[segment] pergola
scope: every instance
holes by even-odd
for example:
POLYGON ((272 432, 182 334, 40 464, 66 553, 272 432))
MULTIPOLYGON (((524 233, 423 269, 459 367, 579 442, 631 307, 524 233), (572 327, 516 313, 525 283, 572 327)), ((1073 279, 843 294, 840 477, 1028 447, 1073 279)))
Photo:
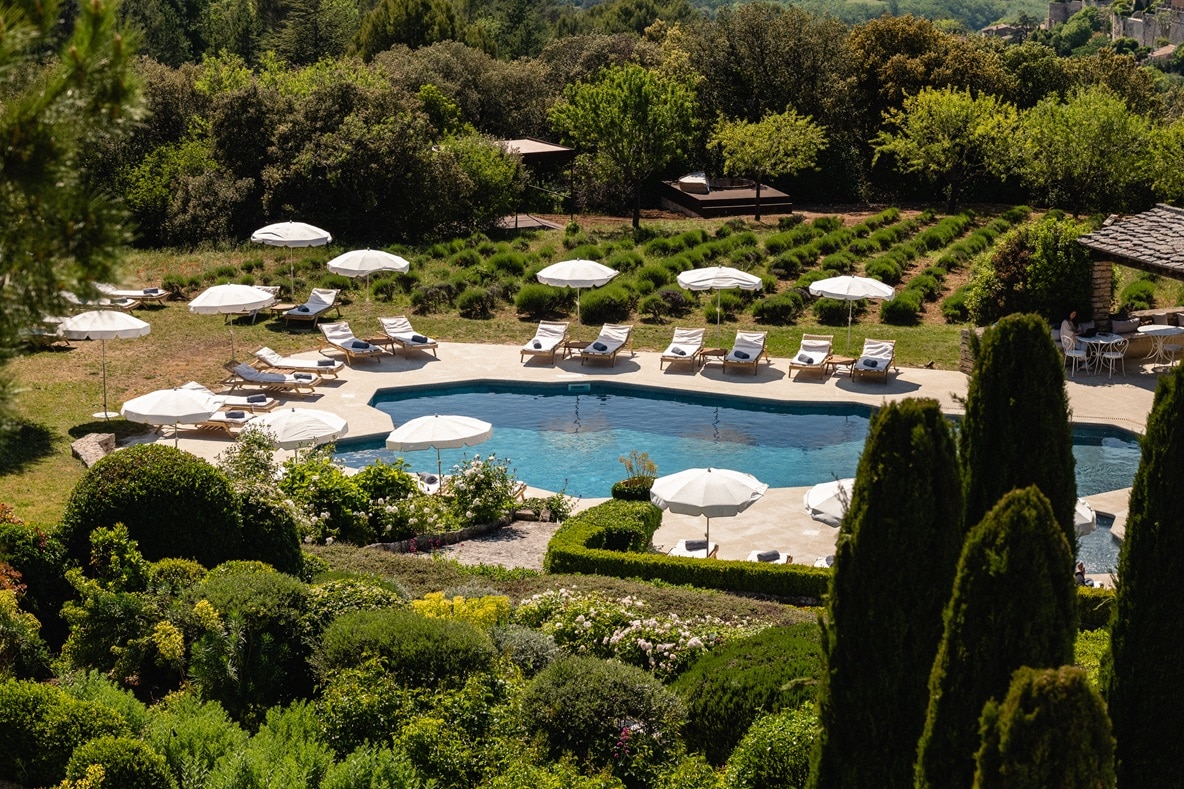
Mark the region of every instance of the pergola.
POLYGON ((1111 294, 1112 264, 1117 263, 1148 272, 1184 281, 1184 210, 1161 203, 1148 211, 1125 217, 1110 216, 1100 229, 1079 238, 1078 242, 1091 250, 1094 261, 1093 296, 1092 305, 1096 323, 1101 330, 1110 330, 1109 313, 1111 294))

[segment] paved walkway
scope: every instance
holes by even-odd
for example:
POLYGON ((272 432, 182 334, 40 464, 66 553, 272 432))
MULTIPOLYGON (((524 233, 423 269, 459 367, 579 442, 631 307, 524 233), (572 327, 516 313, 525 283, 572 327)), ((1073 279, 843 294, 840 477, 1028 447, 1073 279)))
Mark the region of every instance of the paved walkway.
MULTIPOLYGON (((929 397, 938 401, 945 412, 960 415, 968 377, 956 372, 902 367, 886 385, 834 375, 822 380, 815 374, 799 372, 787 377, 785 359, 775 359, 772 366, 762 364, 754 377, 746 372, 724 375, 717 361, 693 373, 686 364, 660 371, 658 353, 644 352, 620 357, 614 367, 592 362, 581 366, 579 359, 566 359, 554 364, 535 358, 522 364, 517 347, 441 342, 438 358, 412 352, 409 358, 385 355, 377 361, 360 361, 311 395, 285 398, 294 407, 312 407, 332 411, 348 418, 350 437, 385 435, 394 427, 387 415, 367 405, 376 390, 415 385, 476 381, 570 382, 611 380, 667 389, 740 395, 786 402, 841 402, 873 405, 908 397, 929 397)), ((806 488, 772 489, 760 502, 738 517, 714 519, 710 538, 719 544, 719 558, 744 559, 751 550, 777 549, 792 555, 796 563, 811 564, 834 551, 837 530, 809 519, 801 503, 806 488)), ((1080 423, 1108 425, 1141 432, 1151 407, 1157 378, 1148 367, 1128 366, 1129 376, 1112 378, 1079 374, 1067 384, 1073 420, 1080 423)), ((678 539, 703 537, 703 519, 667 513, 653 543, 660 549, 669 549, 678 539)), ((228 436, 187 430, 180 435, 180 447, 211 461, 232 442, 228 436)), ((1097 510, 1125 518, 1126 491, 1088 498, 1097 510)), ((154 440, 173 441, 171 434, 154 440)), ((581 507, 601 500, 584 500, 581 507)))

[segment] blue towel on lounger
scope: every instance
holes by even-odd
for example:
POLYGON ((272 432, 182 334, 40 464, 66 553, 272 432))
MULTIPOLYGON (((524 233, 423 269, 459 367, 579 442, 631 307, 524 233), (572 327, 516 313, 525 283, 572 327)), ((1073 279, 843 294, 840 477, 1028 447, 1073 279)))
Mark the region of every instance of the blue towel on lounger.
POLYGON ((316 362, 317 366, 327 367, 331 367, 336 365, 338 363, 334 360, 330 359, 323 359, 316 362))
POLYGON ((351 344, 351 348, 363 350, 371 347, 369 343, 359 340, 354 340, 351 344))
POLYGON ((242 419, 246 418, 246 412, 239 410, 234 410, 226 412, 226 417, 233 420, 242 419))
POLYGON ((599 342, 594 342, 591 346, 593 350, 600 352, 604 352, 608 350, 608 346, 603 343, 599 342))
POLYGON ((261 403, 265 403, 268 399, 267 395, 261 394, 254 395, 249 395, 247 398, 247 402, 252 404, 261 403))
POLYGON ((293 378, 297 380, 305 380, 309 381, 313 380, 313 375, 309 373, 300 373, 298 372, 293 374, 293 378))
POLYGON ((748 353, 743 351, 735 350, 732 354, 738 359, 746 359, 750 358, 748 353))
POLYGON ((425 344, 429 342, 429 338, 423 335, 419 334, 414 334, 410 337, 412 342, 418 344, 425 344))
POLYGON ((310 311, 309 307, 302 305, 298 307, 297 307, 296 311, 306 313, 310 311))
POLYGON ((869 358, 863 361, 864 366, 871 368, 875 368, 878 367, 878 360, 869 358))
POLYGON ((702 540, 689 540, 685 541, 684 546, 687 551, 694 551, 707 550, 708 546, 708 541, 704 539, 702 540))
POLYGON ((757 560, 761 562, 776 562, 780 557, 780 551, 774 550, 757 553, 757 560))

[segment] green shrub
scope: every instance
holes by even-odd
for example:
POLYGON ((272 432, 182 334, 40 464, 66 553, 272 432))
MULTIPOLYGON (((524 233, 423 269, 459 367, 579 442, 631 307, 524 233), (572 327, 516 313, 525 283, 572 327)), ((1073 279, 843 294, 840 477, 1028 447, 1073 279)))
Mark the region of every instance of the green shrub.
POLYGON ((911 290, 919 292, 924 300, 929 301, 934 301, 941 290, 941 286, 939 280, 930 274, 922 273, 913 277, 906 286, 906 290, 911 290))
POLYGON ((483 262, 482 258, 479 252, 470 248, 462 250, 453 256, 449 262, 451 265, 462 268, 466 268, 479 265, 483 262))
POLYGON ((328 769, 318 789, 408 789, 427 789, 428 784, 423 781, 406 755, 387 748, 364 747, 350 753, 348 757, 328 769))
POLYGON ((119 686, 109 677, 98 671, 91 670, 67 673, 61 676, 58 681, 61 687, 70 697, 80 701, 95 702, 116 712, 127 722, 130 735, 138 736, 142 733, 149 719, 149 709, 130 691, 119 686))
POLYGON ((525 272, 527 263, 526 256, 520 252, 512 251, 504 251, 493 255, 489 258, 488 263, 493 269, 502 273, 516 276, 520 276, 525 272))
POLYGON ((176 789, 177 785, 164 758, 149 745, 142 741, 125 737, 103 737, 89 741, 76 748, 67 766, 67 778, 77 780, 85 777, 88 768, 93 764, 103 767, 103 784, 122 789, 176 789))
POLYGON ((392 501, 405 498, 416 493, 418 489, 415 478, 406 469, 406 464, 399 459, 389 464, 379 460, 374 463, 368 464, 352 477, 354 482, 370 500, 372 504, 377 501, 392 501))
POLYGON ((812 224, 814 228, 825 233, 829 233, 837 230, 843 227, 843 219, 838 216, 822 216, 813 220, 812 224))
POLYGON ((604 287, 586 290, 581 297, 581 310, 580 321, 585 325, 593 325, 609 323, 619 323, 628 319, 631 311, 636 302, 636 296, 622 286, 610 284, 604 287))
POLYGON ((364 746, 389 742, 402 726, 421 709, 422 695, 420 691, 403 687, 400 677, 393 674, 376 658, 357 666, 336 671, 323 683, 318 704, 319 717, 323 724, 325 739, 338 754, 345 754, 364 746))
POLYGON ((117 712, 98 703, 74 700, 59 688, 28 681, 0 680, 0 730, 5 734, 0 739, 0 778, 29 786, 50 786, 65 777, 66 766, 74 749, 86 741, 103 736, 122 736, 129 733, 127 724, 117 712))
POLYGON ((242 751, 248 739, 246 733, 232 721, 221 706, 215 702, 203 702, 193 693, 174 693, 153 707, 149 722, 143 734, 144 740, 163 756, 174 778, 183 787, 193 786, 198 776, 207 776, 220 758, 242 751))
POLYGON ((553 637, 521 625, 509 624, 496 627, 490 631, 493 642, 498 651, 520 669, 525 677, 532 677, 545 668, 562 654, 553 637))
POLYGON ((811 243, 813 247, 820 255, 827 255, 836 252, 845 248, 848 243, 854 238, 854 235, 849 229, 843 228, 828 233, 820 238, 816 239, 811 243))
POLYGON ((321 725, 311 704, 298 701, 287 707, 277 706, 267 710, 265 723, 243 748, 220 759, 204 784, 205 789, 240 789, 244 787, 257 787, 261 789, 317 789, 333 762, 333 752, 323 740, 321 725))
POLYGON ((483 458, 479 455, 465 461, 454 468, 450 486, 451 498, 450 507, 458 519, 466 525, 477 525, 495 523, 513 508, 516 482, 507 461, 491 454, 483 458))
POLYGON ((331 537, 359 545, 366 545, 374 542, 376 535, 366 516, 370 503, 361 487, 324 453, 311 453, 303 459, 291 460, 284 464, 285 473, 277 485, 314 521, 312 537, 319 541, 331 537))
POLYGON ((702 756, 692 755, 682 759, 658 777, 656 789, 722 789, 722 777, 702 756))
POLYGON ((1138 278, 1127 284, 1121 291, 1119 310, 1127 313, 1138 310, 1152 309, 1155 305, 1155 282, 1146 279, 1138 278))
POLYGON ((299 511, 294 505, 257 486, 242 490, 239 497, 243 531, 243 557, 267 561, 278 571, 298 576, 302 568, 301 538, 300 527, 302 522, 299 511))
POLYGON ((305 621, 309 605, 309 590, 300 580, 278 572, 247 570, 228 574, 213 573, 203 584, 192 591, 190 598, 194 603, 205 599, 218 615, 218 625, 209 629, 193 644, 189 671, 201 689, 203 698, 217 701, 239 720, 255 720, 269 707, 307 694, 312 686, 306 664, 305 621))
POLYGON ((1102 587, 1077 587, 1079 625, 1082 629, 1091 630, 1108 627, 1111 622, 1114 608, 1115 594, 1113 589, 1102 587))
POLYGON ((65 578, 65 548, 56 534, 51 534, 38 527, 26 524, 15 516, 8 505, 0 504, 0 560, 19 572, 26 589, 20 600, 22 609, 34 615, 41 624, 41 635, 49 644, 58 645, 66 638, 66 627, 58 613, 66 600, 74 596, 74 591, 65 578))
POLYGON ((455 302, 461 317, 476 319, 487 319, 491 317, 496 306, 496 300, 487 289, 479 287, 469 287, 462 292, 455 302))
POLYGON ((410 300, 412 305, 419 314, 431 314, 445 309, 451 302, 455 295, 455 287, 448 283, 436 283, 416 286, 411 293, 410 300))
POLYGON ((611 497, 618 500, 644 502, 650 502, 650 491, 655 477, 642 475, 632 477, 614 483, 611 489, 611 497))
POLYGON ((584 242, 571 248, 568 257, 572 259, 584 259, 596 261, 602 260, 604 256, 604 252, 602 248, 594 244, 584 242))
POLYGON ((630 249, 616 252, 607 258, 605 265, 620 272, 625 273, 633 270, 644 264, 644 258, 634 250, 630 249))
POLYGON ((533 679, 524 697, 522 705, 526 726, 542 740, 553 758, 569 754, 595 768, 609 768, 619 777, 629 776, 638 770, 653 770, 677 755, 679 730, 685 717, 681 701, 657 680, 639 668, 587 657, 567 657, 554 662, 533 679))
MULTIPOLYGON (((34 616, 20 609, 16 592, 10 589, 0 589, 0 675, 22 679, 46 679, 50 674, 50 654, 46 644, 39 634, 40 624, 34 616)), ((0 573, 7 570, 6 566, 0 565, 0 573)))
POLYGON ((225 475, 209 463, 190 454, 162 444, 139 444, 106 456, 85 473, 70 495, 58 534, 73 561, 84 564, 90 553, 90 532, 122 522, 146 559, 152 560, 170 557, 192 558, 209 568, 225 560, 242 557, 242 531, 235 495, 225 475))
POLYGON ((515 298, 515 306, 518 313, 534 318, 542 318, 556 313, 563 302, 563 292, 554 287, 537 283, 526 283, 519 289, 515 298))
POLYGON ((670 314, 670 310, 668 302, 660 295, 656 293, 652 293, 643 297, 638 304, 638 311, 641 315, 645 315, 656 321, 659 321, 670 314))
POLYGON ((919 321, 922 305, 922 294, 919 290, 906 289, 897 293, 893 299, 881 302, 880 311, 881 320, 885 323, 897 325, 914 325, 919 321))
POLYGON ((970 317, 967 302, 970 285, 964 285, 942 301, 941 308, 943 316, 948 323, 963 323, 968 321, 970 317))
POLYGON ((310 638, 319 639, 322 632, 337 618, 345 613, 362 610, 380 610, 404 606, 410 599, 410 595, 396 580, 353 576, 326 579, 309 587, 309 601, 306 622, 310 638))
POLYGON ((865 267, 865 274, 869 277, 878 279, 887 284, 894 285, 901 281, 903 274, 903 265, 886 256, 868 262, 865 267))
POLYGON ((207 570, 199 564, 190 560, 167 558, 150 564, 148 568, 148 582, 150 590, 171 596, 176 596, 181 594, 200 583, 205 578, 207 570))
POLYGON ((673 682, 670 687, 681 696, 687 708, 687 723, 683 733, 688 749, 704 754, 712 764, 721 765, 726 761, 754 720, 763 714, 796 708, 813 699, 823 671, 819 628, 815 622, 784 627, 769 627, 749 637, 728 642, 703 656, 673 682))
POLYGON ((854 271, 857 258, 852 254, 846 251, 839 251, 822 258, 820 265, 823 270, 838 274, 849 274, 854 271))
POLYGON ((479 765, 463 734, 442 718, 420 714, 407 723, 394 739, 394 747, 399 752, 405 754, 417 771, 432 778, 439 789, 470 789, 479 779, 479 765))
POLYGON ((805 789, 809 775, 811 753, 818 734, 817 713, 809 706, 765 716, 754 723, 729 760, 725 783, 726 789, 805 789))
POLYGON ((637 280, 650 282, 655 289, 659 288, 671 282, 673 278, 672 274, 668 268, 659 264, 649 264, 640 269, 635 276, 637 280))
POLYGON ((330 676, 334 671, 359 665, 365 658, 375 657, 404 684, 433 686, 461 681, 472 673, 488 671, 496 654, 488 637, 464 621, 428 618, 411 611, 394 609, 350 612, 339 617, 325 631, 313 662, 322 676, 330 676))
POLYGON ((864 302, 856 302, 853 306, 851 302, 825 297, 821 297, 816 300, 812 308, 815 317, 820 324, 832 326, 846 325, 851 310, 860 315, 865 309, 864 302))
POLYGON ((757 321, 770 325, 787 325, 792 323, 800 316, 804 309, 804 300, 799 291, 791 290, 779 294, 767 297, 756 302, 753 306, 753 314, 757 321))

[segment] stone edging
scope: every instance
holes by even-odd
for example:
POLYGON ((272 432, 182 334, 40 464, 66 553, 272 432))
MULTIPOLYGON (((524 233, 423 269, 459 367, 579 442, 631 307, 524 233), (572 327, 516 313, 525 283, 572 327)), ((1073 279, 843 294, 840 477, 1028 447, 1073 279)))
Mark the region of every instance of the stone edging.
POLYGON ((375 543, 365 547, 379 549, 395 553, 411 553, 413 542, 416 551, 423 550, 429 551, 433 548, 443 545, 449 545, 489 534, 500 529, 512 522, 511 516, 504 516, 497 521, 487 524, 478 524, 442 534, 424 535, 417 535, 406 540, 384 543, 375 543))

